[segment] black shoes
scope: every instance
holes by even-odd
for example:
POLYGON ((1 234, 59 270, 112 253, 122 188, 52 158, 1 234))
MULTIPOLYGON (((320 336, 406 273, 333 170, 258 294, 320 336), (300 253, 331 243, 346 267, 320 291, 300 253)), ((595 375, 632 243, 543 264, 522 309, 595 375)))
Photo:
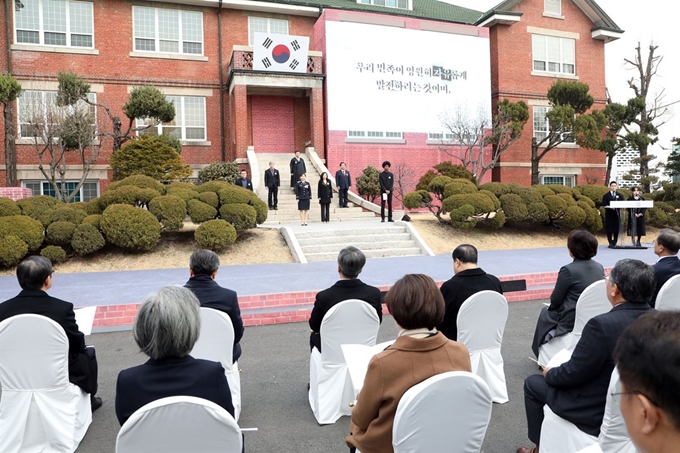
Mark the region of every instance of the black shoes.
POLYGON ((103 403, 102 399, 99 397, 91 397, 91 412, 93 413, 97 410, 102 407, 103 403))

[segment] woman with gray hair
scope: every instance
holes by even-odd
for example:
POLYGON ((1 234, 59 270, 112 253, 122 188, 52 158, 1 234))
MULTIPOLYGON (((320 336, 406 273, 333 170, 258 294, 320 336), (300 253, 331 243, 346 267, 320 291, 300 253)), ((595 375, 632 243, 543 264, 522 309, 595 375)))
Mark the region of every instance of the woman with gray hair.
POLYGON ((117 417, 121 425, 137 410, 143 406, 158 399, 173 396, 190 396, 202 398, 213 402, 226 409, 233 417, 234 413, 231 396, 224 369, 220 363, 193 358, 189 355, 200 334, 200 306, 198 300, 190 290, 177 286, 166 286, 158 292, 148 295, 142 303, 133 326, 133 336, 141 351, 150 357, 144 364, 121 371, 118 376, 116 388, 115 408, 117 417))

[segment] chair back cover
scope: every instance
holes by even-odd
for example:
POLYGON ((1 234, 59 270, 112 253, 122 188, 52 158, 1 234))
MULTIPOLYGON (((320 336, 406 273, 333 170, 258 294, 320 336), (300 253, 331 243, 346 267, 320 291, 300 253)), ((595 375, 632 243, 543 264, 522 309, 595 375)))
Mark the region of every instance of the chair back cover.
POLYGON ((612 307, 606 295, 605 280, 603 279, 589 285, 581 294, 578 299, 576 306, 574 327, 571 333, 567 334, 570 339, 570 343, 567 349, 573 350, 580 339, 583 330, 588 321, 594 317, 610 311, 612 307))
POLYGON ((541 429, 540 440, 540 453, 575 453, 598 443, 597 437, 588 434, 582 431, 570 422, 560 417, 553 412, 547 404, 544 407, 544 418, 541 429))
POLYGON ((480 451, 491 415, 492 407, 491 393, 485 382, 475 374, 461 371, 453 371, 433 376, 407 390, 399 401, 393 424, 393 445, 395 453, 443 452, 452 453, 476 453, 480 451))
POLYGON ((494 291, 481 291, 469 297, 462 305, 457 317, 458 335, 458 341, 464 344, 469 350, 473 373, 478 375, 489 385, 494 403, 504 403, 508 401, 508 396, 501 347, 505 326, 508 315, 508 307, 506 298, 501 294, 494 291))
POLYGON ((68 368, 69 342, 63 329, 58 323, 44 316, 32 314, 21 314, 0 322, 0 385, 2 392, 0 403, 0 451, 4 453, 25 452, 73 452, 78 446, 91 422, 91 410, 88 394, 69 382, 68 368))
POLYGON ((240 375, 238 371, 238 363, 233 363, 233 355, 234 333, 233 325, 229 316, 225 313, 211 308, 201 307, 201 329, 199 338, 191 353, 191 357, 213 361, 220 362, 224 368, 230 391, 234 408, 234 418, 238 421, 241 409, 240 375))
POLYGON ((618 369, 614 367, 608 389, 604 416, 600 434, 598 440, 603 452, 606 453, 636 453, 636 449, 629 436, 627 430, 619 405, 612 396, 612 393, 621 392, 620 379, 618 369))
POLYGON ((156 400, 142 407, 132 414, 119 431, 116 442, 116 453, 212 453, 216 452, 227 453, 241 453, 242 445, 241 431, 235 420, 226 410, 214 403, 201 398, 185 396, 175 396, 156 400))
POLYGON ((655 306, 656 310, 680 310, 680 275, 675 275, 668 280, 662 287, 659 292, 656 299, 655 306))
POLYGON ((309 399, 312 410, 319 424, 333 424, 340 416, 352 414, 349 404, 354 400, 354 391, 341 348, 341 344, 362 344, 368 346, 375 345, 380 325, 380 320, 374 308, 366 302, 352 298, 334 305, 325 315, 320 326, 321 344, 321 353, 314 347, 310 359, 310 380, 309 399))

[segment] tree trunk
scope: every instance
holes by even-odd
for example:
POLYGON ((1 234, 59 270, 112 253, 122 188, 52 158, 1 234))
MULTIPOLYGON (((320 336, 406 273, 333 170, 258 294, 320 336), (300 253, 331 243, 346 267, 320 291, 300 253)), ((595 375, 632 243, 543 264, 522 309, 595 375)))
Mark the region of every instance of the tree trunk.
POLYGON ((605 186, 608 186, 609 182, 611 179, 611 173, 613 162, 613 160, 615 156, 615 154, 614 154, 609 155, 608 153, 607 158, 607 162, 606 173, 604 183, 605 186))
POLYGON ((5 155, 6 177, 6 187, 17 187, 16 160, 16 150, 15 146, 16 144, 12 133, 11 132, 11 126, 13 123, 10 109, 7 104, 4 104, 3 109, 5 141, 5 155))
POLYGON ((535 137, 532 142, 532 150, 531 148, 532 153, 531 158, 531 186, 538 185, 540 182, 540 178, 539 165, 540 159, 538 156, 538 145, 536 142, 535 137))

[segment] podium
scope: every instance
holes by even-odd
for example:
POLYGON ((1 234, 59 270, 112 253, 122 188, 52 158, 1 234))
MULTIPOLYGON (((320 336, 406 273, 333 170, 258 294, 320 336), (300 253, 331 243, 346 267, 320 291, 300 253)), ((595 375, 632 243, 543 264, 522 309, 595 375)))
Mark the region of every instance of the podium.
POLYGON ((631 235, 632 245, 623 245, 624 239, 627 235, 626 233, 625 216, 625 210, 640 208, 652 208, 654 203, 653 201, 643 200, 630 200, 628 201, 611 201, 608 208, 612 209, 616 209, 619 221, 619 233, 617 242, 614 247, 618 249, 645 249, 648 247, 636 246, 635 243, 635 239, 637 236, 637 222, 631 222, 631 235))

